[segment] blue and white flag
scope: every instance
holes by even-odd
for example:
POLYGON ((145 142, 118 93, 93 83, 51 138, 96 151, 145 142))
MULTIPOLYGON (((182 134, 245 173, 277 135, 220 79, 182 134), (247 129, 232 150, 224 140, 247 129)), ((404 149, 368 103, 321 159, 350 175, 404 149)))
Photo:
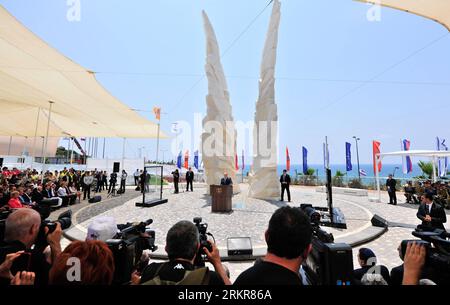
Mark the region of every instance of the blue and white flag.
POLYGON ((307 175, 308 171, 308 162, 307 164, 308 150, 304 147, 302 148, 303 160, 303 174, 306 175, 307 175))
POLYGON ((346 143, 346 170, 347 172, 352 171, 352 167, 351 154, 351 144, 347 142, 346 143))
MULTIPOLYGON (((447 176, 448 164, 448 158, 446 157, 444 158, 439 158, 438 163, 438 171, 439 177, 443 177, 447 176)), ((440 151, 448 151, 448 148, 446 144, 445 145, 446 140, 444 139, 441 141, 439 137, 437 137, 437 150, 440 151)))
POLYGON ((182 152, 181 150, 177 158, 177 168, 180 169, 182 168, 182 152))
POLYGON ((365 177, 366 175, 367 177, 367 174, 365 170, 364 169, 360 169, 360 175, 365 177))
POLYGON ((195 150, 194 157, 194 166, 198 171, 199 167, 199 154, 198 149, 196 152, 195 150))

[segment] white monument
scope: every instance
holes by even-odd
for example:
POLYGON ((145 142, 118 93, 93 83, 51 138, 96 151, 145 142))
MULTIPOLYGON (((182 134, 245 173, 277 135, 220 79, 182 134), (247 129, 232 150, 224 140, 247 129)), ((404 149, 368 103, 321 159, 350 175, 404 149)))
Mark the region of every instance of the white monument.
POLYGON ((280 9, 281 5, 279 1, 275 0, 273 8, 272 15, 266 39, 261 67, 261 74, 259 84, 259 97, 256 104, 255 123, 253 135, 253 169, 250 175, 249 197, 264 199, 273 199, 280 196, 280 187, 277 170, 277 155, 278 121, 277 106, 275 102, 275 69, 277 52, 278 36, 278 32, 280 21, 280 9))
POLYGON ((226 171, 229 177, 233 180, 233 189, 234 193, 239 192, 239 186, 236 177, 235 161, 236 149, 236 132, 225 75, 223 69, 220 58, 220 52, 216 36, 212 26, 205 12, 203 10, 203 16, 207 45, 207 53, 205 69, 208 81, 208 94, 206 98, 207 108, 207 113, 203 121, 202 148, 202 156, 206 178, 208 186, 218 184, 226 171))

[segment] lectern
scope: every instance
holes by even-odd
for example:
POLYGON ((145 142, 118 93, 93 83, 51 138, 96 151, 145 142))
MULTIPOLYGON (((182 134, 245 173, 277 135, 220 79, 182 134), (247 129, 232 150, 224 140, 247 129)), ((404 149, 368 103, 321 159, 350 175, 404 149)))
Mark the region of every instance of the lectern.
POLYGON ((232 210, 232 206, 233 186, 231 185, 211 185, 210 188, 210 193, 212 197, 212 212, 214 213, 227 212, 231 212, 232 210))

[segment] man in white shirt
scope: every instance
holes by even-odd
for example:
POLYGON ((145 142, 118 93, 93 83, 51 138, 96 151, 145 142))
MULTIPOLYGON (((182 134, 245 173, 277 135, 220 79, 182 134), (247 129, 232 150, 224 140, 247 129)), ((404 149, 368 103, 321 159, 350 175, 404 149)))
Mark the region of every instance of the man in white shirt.
POLYGON ((134 178, 135 186, 138 186, 139 180, 139 178, 141 174, 139 169, 136 169, 135 173, 134 174, 134 178))

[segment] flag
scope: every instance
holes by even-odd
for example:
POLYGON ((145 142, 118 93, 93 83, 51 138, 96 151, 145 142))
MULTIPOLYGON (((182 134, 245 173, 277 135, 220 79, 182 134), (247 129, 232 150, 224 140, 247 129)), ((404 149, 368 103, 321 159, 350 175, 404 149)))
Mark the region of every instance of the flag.
POLYGON ((239 170, 238 157, 237 152, 235 155, 235 168, 237 172, 239 170))
POLYGON ((242 171, 246 170, 245 169, 245 161, 244 150, 242 150, 242 171))
POLYGON ((308 150, 304 147, 302 147, 303 163, 303 174, 307 175, 308 171, 308 167, 307 160, 308 150))
MULTIPOLYGON (((411 168, 413 167, 411 157, 409 156, 407 156, 403 158, 403 173, 406 174, 411 173, 413 169, 411 168)), ((404 151, 408 151, 410 150, 410 146, 411 144, 409 140, 406 139, 402 141, 402 150, 404 151)))
POLYGON ((198 150, 194 152, 194 166, 198 171, 199 167, 199 154, 198 150))
POLYGON ((155 107, 154 106, 153 111, 155 115, 155 118, 159 121, 161 117, 161 108, 157 107, 155 107))
POLYGON ((352 167, 351 154, 351 143, 346 142, 346 168, 347 172, 352 171, 352 167))
POLYGON ((188 149, 185 153, 184 160, 184 168, 187 169, 189 168, 189 151, 188 149))
MULTIPOLYGON (((439 177, 443 177, 447 176, 448 164, 448 158, 446 157, 444 158, 439 158, 438 163, 438 171, 439 177)), ((437 150, 440 151, 448 151, 448 148, 445 143, 447 141, 444 139, 441 141, 439 137, 437 137, 437 150)))
POLYGON ((286 147, 286 170, 289 171, 290 171, 290 159, 288 147, 286 147))
POLYGON ((181 150, 177 158, 177 168, 180 169, 181 169, 182 165, 182 153, 181 150))
POLYGON ((364 169, 360 169, 360 175, 363 176, 367 176, 367 174, 365 170, 364 169))
POLYGON ((377 141, 373 141, 373 166, 374 171, 375 175, 378 171, 378 173, 380 173, 382 168, 381 159, 378 163, 378 170, 377 172, 376 164, 377 164, 376 159, 376 155, 381 153, 380 149, 381 143, 377 141))

